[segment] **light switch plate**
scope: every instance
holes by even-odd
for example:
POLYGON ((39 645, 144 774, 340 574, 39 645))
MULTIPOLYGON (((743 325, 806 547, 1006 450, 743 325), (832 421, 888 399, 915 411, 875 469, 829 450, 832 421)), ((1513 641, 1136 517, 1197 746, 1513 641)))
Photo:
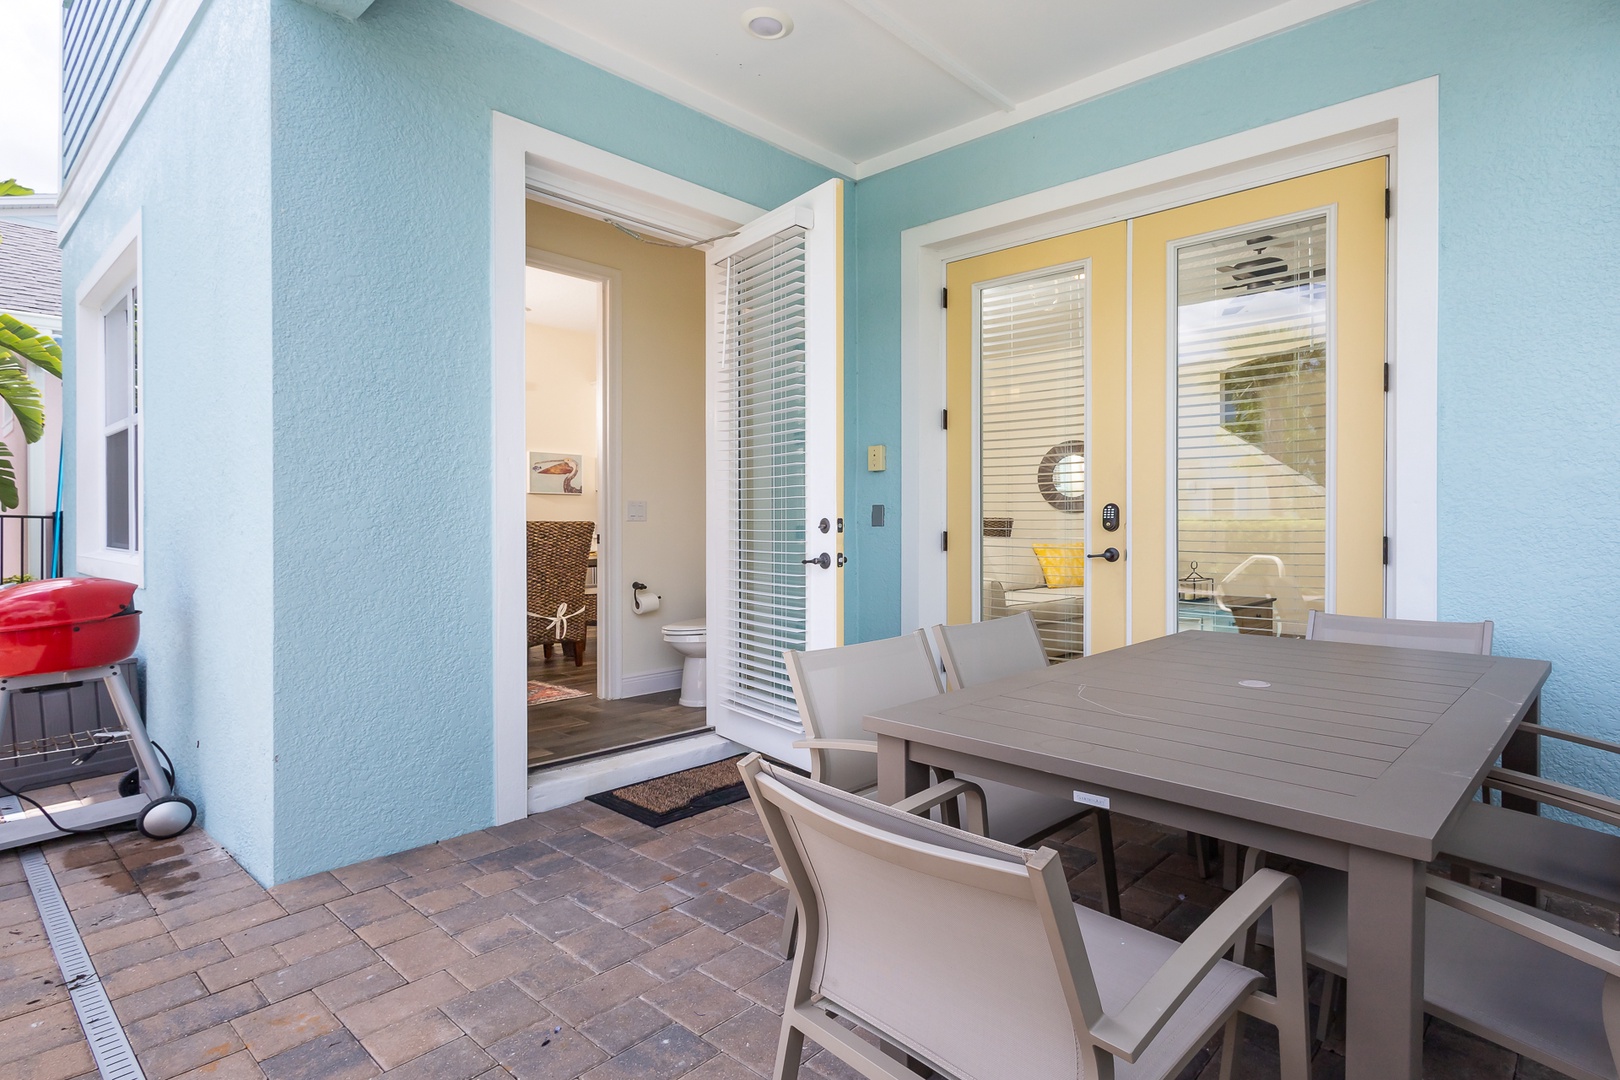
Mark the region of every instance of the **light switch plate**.
POLYGON ((886 470, 886 445, 868 445, 868 472, 881 472, 886 470))
POLYGON ((640 500, 631 500, 626 503, 626 522, 646 522, 648 518, 648 505, 646 501, 640 500))

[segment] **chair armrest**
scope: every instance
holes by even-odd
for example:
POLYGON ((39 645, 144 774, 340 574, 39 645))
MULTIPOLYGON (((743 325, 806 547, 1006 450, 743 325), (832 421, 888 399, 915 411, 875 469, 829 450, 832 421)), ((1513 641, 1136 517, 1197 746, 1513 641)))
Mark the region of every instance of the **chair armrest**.
POLYGON ((823 739, 801 739, 792 743, 793 748, 817 750, 851 751, 872 753, 876 753, 878 749, 876 741, 857 740, 823 739))
POLYGON ((1304 981, 1305 977, 1300 887, 1296 878, 1271 869, 1259 869, 1179 946, 1173 954, 1121 1010, 1092 1027, 1092 1034, 1110 1053, 1133 1063, 1173 1014, 1233 944, 1242 937, 1267 909, 1274 909, 1273 924, 1279 996, 1303 1019, 1306 1013, 1304 981))
POLYGON ((1554 728, 1535 723, 1524 722, 1520 724, 1518 730, 1544 737, 1553 738, 1620 755, 1620 744, 1554 728))
POLYGON ((1620 950, 1608 948, 1517 906, 1510 905, 1493 896, 1455 882, 1426 874, 1426 893, 1429 898, 1479 918, 1597 969, 1612 977, 1620 977, 1620 950))
POLYGON ((960 779, 953 779, 944 781, 894 804, 894 808, 909 813, 925 815, 935 807, 959 797, 963 797, 967 807, 967 830, 981 836, 988 836, 987 816, 984 792, 978 784, 960 779))
POLYGON ((1620 827, 1620 801, 1583 789, 1548 780, 1542 777, 1510 770, 1495 768, 1486 773, 1485 786, 1496 788, 1506 794, 1516 795, 1558 807, 1600 822, 1620 827))

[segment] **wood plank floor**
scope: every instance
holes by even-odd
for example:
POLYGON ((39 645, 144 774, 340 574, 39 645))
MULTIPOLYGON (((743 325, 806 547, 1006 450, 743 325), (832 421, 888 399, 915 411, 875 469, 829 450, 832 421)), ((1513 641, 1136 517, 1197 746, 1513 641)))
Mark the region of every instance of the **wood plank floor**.
POLYGON ((529 679, 586 691, 588 696, 528 707, 528 763, 530 768, 553 765, 615 748, 703 729, 706 725, 705 710, 679 706, 679 690, 605 702, 595 695, 597 672, 596 630, 590 629, 584 665, 578 668, 562 648, 554 648, 552 658, 546 660, 540 647, 530 650, 529 679))

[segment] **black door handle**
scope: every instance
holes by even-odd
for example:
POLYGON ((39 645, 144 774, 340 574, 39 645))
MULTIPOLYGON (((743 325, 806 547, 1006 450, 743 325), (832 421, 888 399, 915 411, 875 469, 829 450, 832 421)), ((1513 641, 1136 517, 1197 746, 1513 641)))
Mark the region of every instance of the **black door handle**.
POLYGON ((1091 559, 1101 558, 1108 562, 1112 563, 1118 561, 1122 556, 1119 550, 1114 547, 1109 547, 1102 552, 1093 554, 1087 554, 1086 558, 1091 559))
POLYGON ((801 560, 802 564, 810 565, 811 564, 817 565, 824 569, 830 568, 832 564, 832 558, 829 553, 823 552, 819 556, 811 558, 806 558, 801 560))

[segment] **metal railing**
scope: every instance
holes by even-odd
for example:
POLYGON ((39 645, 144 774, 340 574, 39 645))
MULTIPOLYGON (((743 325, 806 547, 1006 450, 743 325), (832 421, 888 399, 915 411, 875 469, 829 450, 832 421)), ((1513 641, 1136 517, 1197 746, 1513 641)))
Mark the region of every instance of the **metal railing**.
POLYGON ((0 584, 61 577, 59 513, 39 515, 21 514, 0 514, 0 584))

